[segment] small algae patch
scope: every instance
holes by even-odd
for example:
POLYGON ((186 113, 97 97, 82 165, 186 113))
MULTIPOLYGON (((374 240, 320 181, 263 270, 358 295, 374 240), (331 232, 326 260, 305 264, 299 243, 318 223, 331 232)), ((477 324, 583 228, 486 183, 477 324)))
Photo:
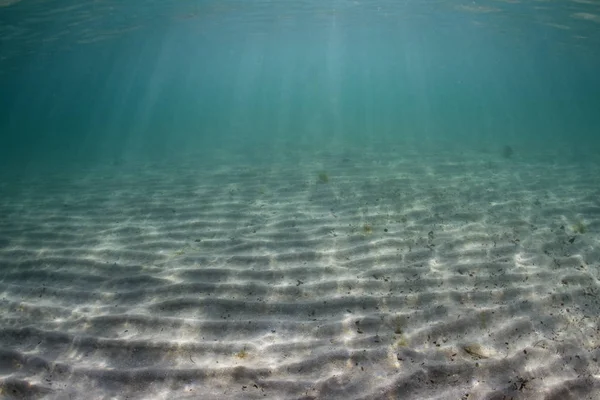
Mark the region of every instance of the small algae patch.
POLYGON ((325 172, 321 172, 318 174, 317 181, 317 182, 321 184, 325 184, 329 182, 329 177, 327 173, 325 172))
POLYGON ((405 335, 403 334, 401 334, 396 340, 394 344, 394 345, 396 348, 403 347, 407 347, 408 345, 408 341, 405 335))
POLYGON ((363 226, 363 232, 365 235, 369 235, 373 233, 373 229, 371 225, 367 223, 366 222, 363 226))
POLYGON ((587 228, 585 224, 581 221, 578 221, 578 222, 572 225, 572 230, 576 233, 580 234, 584 234, 587 230, 587 228))
POLYGON ((248 357, 248 353, 246 349, 246 347, 235 354, 235 356, 239 359, 246 359, 248 357))
POLYGON ((396 316, 398 317, 394 318, 394 333, 398 335, 404 334, 403 333, 403 320, 400 316, 396 316))
POLYGON ((408 347, 408 340, 404 333, 403 326, 405 321, 402 317, 398 316, 393 319, 393 325, 395 338, 394 347, 398 348, 399 347, 408 347))

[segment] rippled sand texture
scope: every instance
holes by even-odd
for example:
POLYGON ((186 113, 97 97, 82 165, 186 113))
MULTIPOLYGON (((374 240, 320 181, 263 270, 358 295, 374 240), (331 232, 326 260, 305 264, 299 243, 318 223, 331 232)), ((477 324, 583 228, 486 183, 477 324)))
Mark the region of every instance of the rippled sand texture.
POLYGON ((398 156, 383 160, 381 155, 350 154, 318 157, 293 166, 245 167, 153 166, 125 167, 3 183, 0 210, 0 397, 28 399, 186 399, 595 399, 600 390, 599 350, 600 168, 590 164, 586 168, 491 155, 463 156, 460 160, 443 157, 398 156))

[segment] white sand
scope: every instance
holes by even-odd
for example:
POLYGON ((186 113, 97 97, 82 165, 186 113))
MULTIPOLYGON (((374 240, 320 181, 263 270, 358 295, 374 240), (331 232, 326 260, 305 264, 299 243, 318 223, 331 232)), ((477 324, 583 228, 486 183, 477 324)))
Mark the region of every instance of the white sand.
POLYGON ((132 165, 3 183, 0 201, 0 398, 36 399, 258 399, 597 399, 600 392, 599 365, 600 168, 596 164, 583 167, 517 156, 505 161, 498 153, 420 156, 389 149, 388 153, 303 154, 295 165, 267 164, 261 167, 182 164, 149 167, 132 165), (326 171, 328 182, 318 183, 320 171, 326 171))

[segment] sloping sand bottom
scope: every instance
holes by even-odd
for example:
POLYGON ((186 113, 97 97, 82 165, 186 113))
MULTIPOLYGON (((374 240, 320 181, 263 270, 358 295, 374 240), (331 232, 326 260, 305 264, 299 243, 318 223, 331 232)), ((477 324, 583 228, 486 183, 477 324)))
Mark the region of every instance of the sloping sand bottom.
POLYGON ((502 158, 498 155, 424 156, 356 153, 317 155, 295 165, 204 167, 192 164, 154 166, 134 165, 3 182, 0 204, 0 397, 24 399, 264 399, 597 399, 600 392, 599 363, 600 168, 596 165, 582 166, 502 158))

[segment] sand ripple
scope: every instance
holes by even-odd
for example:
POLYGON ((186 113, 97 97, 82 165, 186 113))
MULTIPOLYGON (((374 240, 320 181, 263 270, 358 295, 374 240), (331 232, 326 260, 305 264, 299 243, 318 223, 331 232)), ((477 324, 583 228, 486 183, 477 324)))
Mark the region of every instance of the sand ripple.
POLYGON ((504 162, 477 155, 457 162, 445 157, 401 157, 375 163, 364 154, 323 156, 319 164, 292 168, 233 167, 216 171, 201 169, 146 169, 95 171, 60 179, 26 180, 0 200, 0 390, 3 398, 156 398, 251 399, 256 398, 349 399, 593 399, 599 391, 599 225, 598 174, 572 166, 519 161, 504 162), (329 181, 320 183, 318 177, 325 169, 329 181))

